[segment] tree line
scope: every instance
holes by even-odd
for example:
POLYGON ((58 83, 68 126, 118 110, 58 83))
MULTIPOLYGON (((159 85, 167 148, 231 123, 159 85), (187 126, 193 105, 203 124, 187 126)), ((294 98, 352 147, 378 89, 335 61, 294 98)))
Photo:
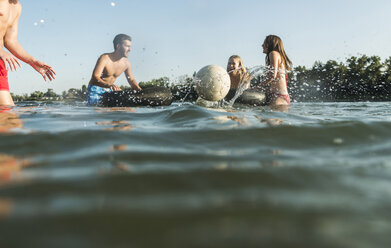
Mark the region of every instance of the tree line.
POLYGON ((376 56, 369 56, 363 55, 359 57, 352 56, 344 62, 338 62, 334 60, 330 60, 325 63, 317 62, 310 69, 303 66, 296 67, 289 75, 290 80, 288 84, 288 89, 292 98, 298 101, 391 101, 391 57, 382 62, 380 57, 376 56))
MULTIPOLYGON (((288 88, 291 98, 298 102, 315 101, 391 101, 391 57, 382 62, 381 58, 377 56, 369 56, 363 55, 359 57, 353 56, 347 59, 343 62, 338 62, 334 60, 330 60, 325 63, 317 62, 310 68, 303 66, 297 66, 289 73, 288 88)), ((183 75, 177 83, 170 83, 169 78, 164 77, 145 82, 139 82, 141 88, 145 88, 155 86, 161 86, 170 88, 176 101, 182 100, 193 101, 197 99, 197 95, 194 85, 195 72, 192 76, 183 75)), ((12 94, 14 101, 34 101, 77 100, 84 101, 86 97, 87 86, 83 85, 80 90, 73 88, 63 92, 60 96, 50 89, 45 92, 35 91, 29 95, 25 94, 21 96, 12 94)), ((265 78, 266 72, 253 78, 251 84, 256 85, 265 78)), ((130 86, 120 86, 124 90, 131 90, 130 86)))

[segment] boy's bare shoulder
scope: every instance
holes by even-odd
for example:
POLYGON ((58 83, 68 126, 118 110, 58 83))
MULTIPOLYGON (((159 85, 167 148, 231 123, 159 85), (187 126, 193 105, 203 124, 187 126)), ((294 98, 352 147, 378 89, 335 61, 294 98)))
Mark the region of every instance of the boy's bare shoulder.
POLYGON ((109 58, 109 53, 105 53, 101 55, 100 58, 109 58))
POLYGON ((109 61, 110 60, 110 56, 109 53, 105 53, 101 55, 100 56, 98 60, 102 62, 103 61, 109 61))
POLYGON ((20 16, 22 10, 22 6, 20 2, 18 1, 17 3, 13 3, 10 5, 10 9, 16 14, 13 14, 17 17, 20 16))
POLYGON ((130 66, 131 65, 129 60, 126 58, 122 58, 121 60, 126 66, 130 66))
POLYGON ((17 9, 17 10, 21 11, 22 10, 22 6, 20 2, 18 1, 15 5, 15 6, 17 9))

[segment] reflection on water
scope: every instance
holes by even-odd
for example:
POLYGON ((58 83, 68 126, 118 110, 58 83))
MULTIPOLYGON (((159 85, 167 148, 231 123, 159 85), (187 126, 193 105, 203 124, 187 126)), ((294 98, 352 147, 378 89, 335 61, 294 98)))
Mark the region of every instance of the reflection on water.
MULTIPOLYGON (((27 165, 27 161, 20 160, 10 155, 0 153, 0 187, 11 179, 11 176, 16 176, 22 167, 23 166, 27 165)), ((23 123, 20 119, 18 114, 11 112, 11 109, 8 107, 0 106, 0 134, 6 134, 12 133, 15 129, 23 127, 23 123)), ((7 138, 5 137, 1 137, 3 143, 7 138)), ((2 209, 1 205, 5 205, 0 203, 0 216, 1 214, 1 209, 2 209)))
POLYGON ((105 122, 97 122, 96 124, 100 126, 112 126, 104 129, 104 130, 109 131, 130 131, 132 128, 131 124, 127 121, 107 121, 105 122))
POLYGON ((22 128, 23 124, 21 120, 19 118, 18 114, 10 112, 10 109, 5 107, 0 106, 0 133, 6 133, 11 131, 16 128, 22 128))
POLYGON ((10 181, 11 179, 14 180, 18 178, 18 174, 21 170, 22 168, 27 166, 30 164, 29 160, 23 159, 19 159, 13 156, 8 155, 4 154, 0 154, 0 186, 10 181))
POLYGON ((132 113, 130 112, 135 112, 134 108, 128 107, 111 107, 109 108, 97 108, 95 111, 99 113, 110 112, 127 112, 132 113))
POLYGON ((115 171, 124 172, 129 172, 130 170, 130 165, 124 162, 118 161, 116 158, 115 152, 124 152, 128 149, 127 145, 123 144, 115 144, 117 145, 113 145, 110 149, 113 153, 113 154, 111 157, 111 162, 115 171))
POLYGON ((269 118, 271 119, 264 118, 260 116, 255 116, 257 119, 263 123, 267 123, 268 125, 273 126, 279 125, 283 123, 283 120, 281 119, 277 119, 269 118))

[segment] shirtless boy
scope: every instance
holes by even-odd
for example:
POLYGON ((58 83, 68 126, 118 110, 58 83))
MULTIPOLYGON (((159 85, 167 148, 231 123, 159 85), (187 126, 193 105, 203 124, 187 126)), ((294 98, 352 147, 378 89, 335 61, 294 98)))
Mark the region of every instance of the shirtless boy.
POLYGON ((118 34, 114 39, 113 43, 114 45, 114 52, 101 55, 97 62, 93 72, 93 74, 88 86, 87 93, 87 101, 89 105, 98 105, 102 96, 105 92, 116 91, 122 91, 118 86, 114 85, 115 80, 124 72, 127 80, 129 84, 133 89, 138 91, 141 90, 137 82, 134 78, 131 71, 131 65, 127 58, 131 49, 131 37, 127 35, 123 34, 118 34))
POLYGON ((22 8, 18 0, 0 0, 0 33, 1 37, 0 42, 0 105, 14 106, 14 103, 9 91, 8 78, 8 69, 15 71, 20 64, 19 59, 33 67, 36 71, 42 75, 46 82, 47 77, 50 81, 55 78, 55 72, 49 65, 37 60, 27 53, 17 40, 18 30, 18 23, 22 8), (9 52, 5 51, 4 48, 5 47, 9 52))

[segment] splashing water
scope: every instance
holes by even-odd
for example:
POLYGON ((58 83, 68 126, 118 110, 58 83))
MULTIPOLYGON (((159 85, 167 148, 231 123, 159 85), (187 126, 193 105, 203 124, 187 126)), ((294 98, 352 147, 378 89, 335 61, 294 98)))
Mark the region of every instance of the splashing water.
MULTIPOLYGON (((274 72, 274 68, 270 66, 255 66, 248 69, 247 68, 247 73, 254 77, 259 76, 264 76, 268 74, 268 73, 272 73, 274 72)), ((282 74, 286 74, 291 72, 285 69, 279 69, 278 72, 282 74)))
POLYGON ((241 67, 236 68, 238 69, 233 69, 227 72, 229 74, 234 73, 232 72, 240 70, 243 68, 241 67))
POLYGON ((183 99, 182 98, 181 105, 185 102, 185 101, 191 92, 193 87, 197 87, 201 81, 200 79, 195 76, 192 79, 192 83, 189 82, 188 85, 190 86, 187 88, 187 92, 183 99))
MULTIPOLYGON (((266 67, 262 66, 254 66, 256 67, 249 68, 246 73, 247 75, 243 75, 239 83, 239 86, 235 93, 234 97, 230 100, 227 102, 228 101, 223 101, 222 105, 228 106, 232 106, 235 102, 243 93, 249 87, 251 79, 256 77, 265 75, 266 71, 266 67)), ((233 69, 235 70, 228 71, 228 74, 241 69, 241 67, 237 68, 239 69, 233 69)))
POLYGON ((239 86, 235 93, 234 97, 228 102, 228 105, 231 106, 233 105, 237 98, 241 96, 243 93, 248 87, 250 83, 250 79, 252 79, 245 76, 243 76, 239 84, 239 86))

